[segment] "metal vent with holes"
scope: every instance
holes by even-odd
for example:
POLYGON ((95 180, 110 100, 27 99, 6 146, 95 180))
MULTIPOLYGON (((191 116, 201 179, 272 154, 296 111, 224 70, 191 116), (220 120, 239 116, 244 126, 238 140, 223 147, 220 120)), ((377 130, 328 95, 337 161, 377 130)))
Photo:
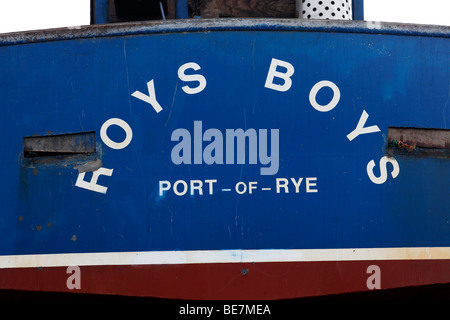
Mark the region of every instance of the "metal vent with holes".
POLYGON ((352 1, 350 0, 297 0, 297 7, 299 18, 304 19, 313 19, 336 20, 352 20, 353 15, 352 10, 352 1))

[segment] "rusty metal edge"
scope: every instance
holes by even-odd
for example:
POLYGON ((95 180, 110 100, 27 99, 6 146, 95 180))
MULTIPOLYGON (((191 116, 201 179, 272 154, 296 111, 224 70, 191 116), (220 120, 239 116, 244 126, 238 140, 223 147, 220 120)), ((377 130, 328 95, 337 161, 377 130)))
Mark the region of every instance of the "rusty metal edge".
POLYGON ((307 31, 349 33, 385 34, 405 36, 420 36, 450 38, 450 26, 376 22, 351 20, 347 21, 285 19, 262 19, 238 18, 222 19, 198 19, 174 20, 119 23, 92 25, 31 31, 0 34, 0 47, 5 46, 43 42, 73 40, 78 39, 112 37, 153 34, 189 32, 230 31, 307 31))

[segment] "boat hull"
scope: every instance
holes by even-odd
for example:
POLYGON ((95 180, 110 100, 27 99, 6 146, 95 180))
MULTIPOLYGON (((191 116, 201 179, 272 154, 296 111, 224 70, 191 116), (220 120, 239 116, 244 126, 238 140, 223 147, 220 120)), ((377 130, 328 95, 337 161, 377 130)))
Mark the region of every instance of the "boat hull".
POLYGON ((87 27, 77 30, 46 31, 0 38, 3 161, 0 169, 1 187, 0 289, 7 289, 143 296, 177 299, 285 299, 445 283, 450 283, 450 181, 448 148, 445 141, 450 118, 448 109, 450 82, 448 29, 349 22, 304 22, 297 20, 227 20, 219 22, 193 21, 87 27), (392 143, 392 128, 431 131, 433 149, 392 143))

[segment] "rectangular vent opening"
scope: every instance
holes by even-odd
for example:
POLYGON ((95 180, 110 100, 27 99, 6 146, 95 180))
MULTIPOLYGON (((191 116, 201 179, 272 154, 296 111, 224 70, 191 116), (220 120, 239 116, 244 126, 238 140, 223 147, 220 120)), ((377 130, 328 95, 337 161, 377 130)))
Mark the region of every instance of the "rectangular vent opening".
POLYGON ((96 153, 96 145, 95 132, 87 132, 51 135, 39 136, 29 136, 23 138, 23 154, 25 158, 57 157, 73 156, 80 155, 88 155, 96 153))
POLYGON ((388 140, 387 149, 389 154, 398 154, 424 156, 439 156, 450 157, 450 130, 446 129, 413 128, 408 127, 388 127, 388 140))

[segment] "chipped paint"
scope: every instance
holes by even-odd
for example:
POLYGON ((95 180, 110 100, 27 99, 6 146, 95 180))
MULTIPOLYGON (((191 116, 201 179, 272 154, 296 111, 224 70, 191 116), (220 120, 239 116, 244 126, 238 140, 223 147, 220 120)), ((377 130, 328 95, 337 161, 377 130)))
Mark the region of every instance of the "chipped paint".
POLYGON ((263 31, 311 31, 334 32, 366 33, 431 36, 441 37, 450 35, 450 27, 446 26, 375 22, 357 21, 358 20, 346 21, 304 20, 300 19, 251 19, 237 18, 235 19, 197 19, 118 23, 84 26, 77 28, 59 28, 25 32, 8 33, 0 35, 0 46, 19 44, 89 38, 123 36, 130 35, 153 34, 179 32, 200 32, 242 30, 263 31))
POLYGON ((92 172, 97 170, 103 166, 102 160, 100 159, 93 160, 95 161, 85 163, 85 164, 74 166, 74 169, 78 170, 79 173, 88 172, 92 172))

